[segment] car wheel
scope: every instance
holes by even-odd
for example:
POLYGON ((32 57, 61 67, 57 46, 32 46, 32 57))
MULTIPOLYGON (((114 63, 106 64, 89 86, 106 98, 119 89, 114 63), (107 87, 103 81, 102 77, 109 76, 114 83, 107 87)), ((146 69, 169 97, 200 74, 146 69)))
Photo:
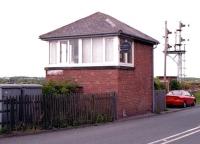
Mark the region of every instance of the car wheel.
POLYGON ((192 105, 193 106, 197 105, 196 104, 196 101, 194 101, 192 105))
POLYGON ((184 109, 185 107, 186 109, 187 105, 184 101, 183 106, 184 109))

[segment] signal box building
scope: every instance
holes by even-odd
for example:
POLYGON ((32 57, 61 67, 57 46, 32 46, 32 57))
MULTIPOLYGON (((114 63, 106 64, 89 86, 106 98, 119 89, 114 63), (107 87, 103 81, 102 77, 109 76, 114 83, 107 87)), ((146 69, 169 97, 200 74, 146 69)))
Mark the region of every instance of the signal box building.
POLYGON ((94 93, 111 92, 115 91, 117 94, 117 118, 121 118, 128 116, 144 113, 152 111, 153 95, 153 46, 158 44, 159 42, 151 37, 108 15, 98 12, 76 21, 72 23, 47 33, 40 36, 40 39, 49 42, 49 65, 45 68, 46 72, 46 80, 70 80, 76 82, 83 87, 83 93, 94 93))

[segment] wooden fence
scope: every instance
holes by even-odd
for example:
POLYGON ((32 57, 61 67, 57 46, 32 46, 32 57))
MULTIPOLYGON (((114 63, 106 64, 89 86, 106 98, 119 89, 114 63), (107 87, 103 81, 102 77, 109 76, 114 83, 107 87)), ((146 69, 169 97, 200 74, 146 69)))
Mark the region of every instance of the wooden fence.
POLYGON ((40 119, 42 112, 41 106, 43 102, 41 101, 42 96, 37 95, 29 97, 30 96, 20 95, 18 96, 9 96, 5 98, 7 99, 1 100, 0 99, 1 107, 0 115, 1 115, 0 125, 8 130, 19 130, 27 128, 29 126, 34 127, 32 126, 36 126, 36 122, 40 119))
POLYGON ((9 130, 21 130, 29 128, 38 128, 42 129, 59 128, 84 124, 89 124, 109 121, 113 121, 116 117, 116 97, 114 92, 110 93, 92 94, 79 94, 59 95, 27 96, 16 96, 8 97, 4 100, 0 100, 0 104, 2 108, 0 112, 0 126, 4 127, 9 130))

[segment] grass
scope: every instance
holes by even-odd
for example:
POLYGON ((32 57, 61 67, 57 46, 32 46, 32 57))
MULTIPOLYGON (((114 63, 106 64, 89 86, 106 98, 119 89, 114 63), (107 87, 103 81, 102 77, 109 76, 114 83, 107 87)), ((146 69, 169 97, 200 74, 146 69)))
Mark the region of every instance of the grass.
POLYGON ((3 134, 4 134, 8 132, 8 129, 4 127, 1 127, 0 130, 0 135, 3 134))
POLYGON ((196 97, 196 103, 199 104, 200 104, 200 91, 198 91, 192 94, 196 97))

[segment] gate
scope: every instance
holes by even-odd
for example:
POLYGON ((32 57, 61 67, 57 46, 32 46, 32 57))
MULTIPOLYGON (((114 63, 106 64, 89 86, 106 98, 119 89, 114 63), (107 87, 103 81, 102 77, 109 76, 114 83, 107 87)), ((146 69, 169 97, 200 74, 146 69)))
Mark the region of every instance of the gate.
POLYGON ((166 98, 165 100, 166 91, 164 90, 154 90, 154 95, 153 110, 154 113, 159 113, 166 110, 166 98))

